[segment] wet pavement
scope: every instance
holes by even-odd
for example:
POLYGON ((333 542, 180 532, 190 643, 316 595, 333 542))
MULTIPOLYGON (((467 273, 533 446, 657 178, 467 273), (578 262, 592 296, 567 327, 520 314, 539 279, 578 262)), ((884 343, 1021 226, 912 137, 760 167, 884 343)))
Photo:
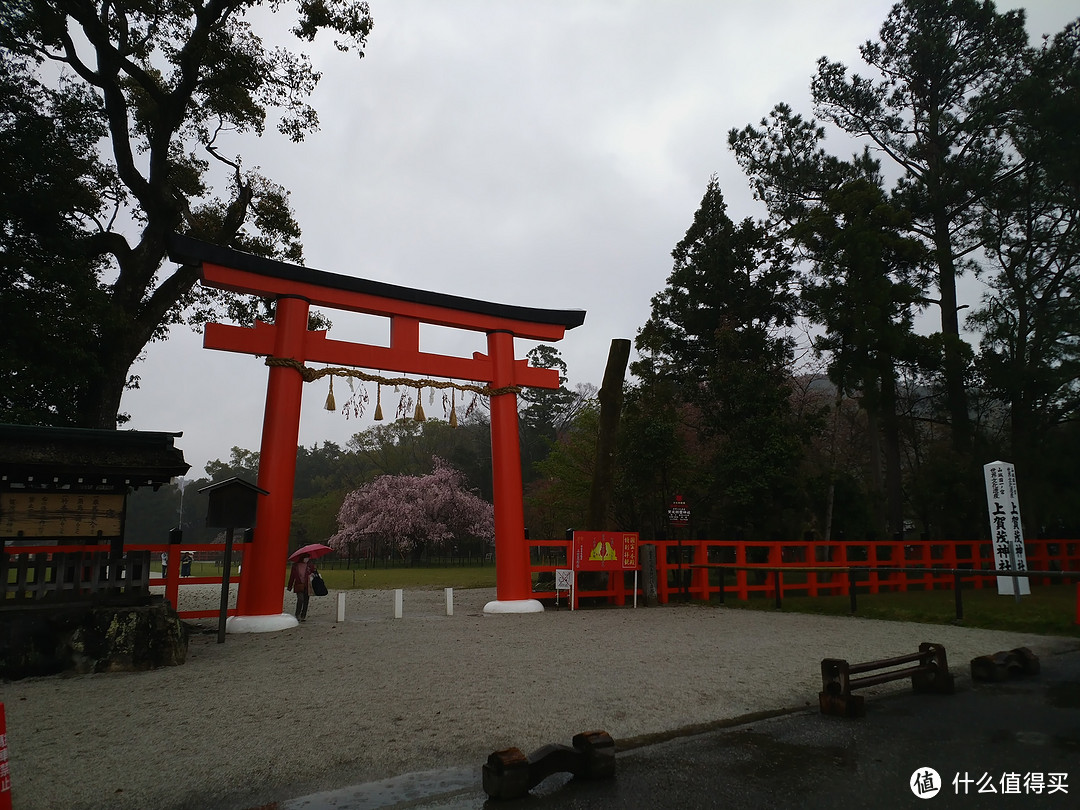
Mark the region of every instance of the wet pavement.
POLYGON ((481 766, 415 774, 272 804, 265 810, 363 810, 367 808, 418 808, 422 810, 508 810, 747 807, 794 808, 976 808, 980 807, 1067 808, 1080 806, 1080 650, 1042 658, 1040 673, 992 683, 972 682, 968 663, 949 662, 956 679, 956 695, 899 693, 880 696, 867 695, 865 717, 854 719, 822 716, 816 708, 756 719, 723 728, 617 742, 616 777, 594 782, 556 774, 538 785, 525 798, 500 801, 489 799, 482 790, 481 766))

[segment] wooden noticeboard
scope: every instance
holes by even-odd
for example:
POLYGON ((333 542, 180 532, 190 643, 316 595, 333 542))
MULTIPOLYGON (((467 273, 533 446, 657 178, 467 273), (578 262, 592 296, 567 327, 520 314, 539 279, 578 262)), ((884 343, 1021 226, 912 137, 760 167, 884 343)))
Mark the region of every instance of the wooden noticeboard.
POLYGON ((0 493, 0 536, 7 538, 48 538, 121 537, 122 518, 124 511, 124 495, 69 492, 9 492, 0 493))

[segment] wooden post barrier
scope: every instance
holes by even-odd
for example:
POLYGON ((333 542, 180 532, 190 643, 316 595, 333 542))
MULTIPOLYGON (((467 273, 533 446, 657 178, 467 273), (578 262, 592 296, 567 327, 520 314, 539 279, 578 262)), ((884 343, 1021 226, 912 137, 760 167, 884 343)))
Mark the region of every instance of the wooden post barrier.
POLYGON ((534 787, 550 775, 561 772, 569 772, 579 779, 607 779, 615 777, 615 742, 606 731, 599 730, 575 735, 572 740, 572 747, 557 744, 547 745, 527 757, 519 748, 509 748, 491 753, 482 768, 482 785, 486 794, 494 800, 505 800, 523 797, 534 787))
POLYGON ((918 652, 892 658, 856 664, 850 664, 844 659, 823 659, 821 663, 822 681, 822 691, 818 694, 821 714, 851 717, 859 717, 865 714, 864 700, 862 696, 852 694, 852 690, 910 677, 914 692, 932 692, 951 695, 954 691, 954 679, 948 668, 945 649, 941 644, 921 643, 918 652), (853 675, 878 671, 874 674, 854 678, 853 675), (894 669, 912 663, 916 665, 894 669))

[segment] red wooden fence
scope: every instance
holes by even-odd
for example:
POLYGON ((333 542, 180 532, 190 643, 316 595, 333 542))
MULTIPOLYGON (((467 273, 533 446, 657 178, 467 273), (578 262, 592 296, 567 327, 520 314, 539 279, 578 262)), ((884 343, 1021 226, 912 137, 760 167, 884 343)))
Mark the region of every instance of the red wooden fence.
MULTIPOLYGON (((938 541, 818 542, 796 541, 775 542, 700 540, 642 542, 656 547, 659 602, 664 603, 683 598, 707 601, 725 594, 743 600, 756 596, 775 598, 779 581, 780 597, 848 594, 852 569, 869 569, 856 574, 858 587, 869 593, 953 588, 956 568, 991 574, 995 569, 990 543, 938 541), (771 569, 780 569, 782 576, 774 576, 771 569)), ((572 540, 530 540, 529 545, 534 597, 555 599, 554 570, 569 567, 572 540)), ((1028 570, 1074 572, 1080 580, 1080 540, 1026 540, 1028 570)), ((162 552, 171 552, 167 577, 150 577, 146 585, 165 585, 165 594, 175 606, 181 602, 181 585, 221 584, 221 577, 180 577, 180 545, 158 544, 127 544, 124 551, 149 552, 155 561, 162 552)), ((598 597, 620 606, 634 598, 633 572, 621 575, 595 575, 578 580, 576 599, 598 597)), ((20 546, 6 544, 5 554, 101 553, 103 546, 20 546)), ((997 587, 993 576, 964 577, 971 588, 997 587)), ((221 553, 221 544, 182 544, 183 551, 221 553)), ((179 610, 180 617, 185 619, 218 617, 215 610, 179 610)), ((1032 585, 1045 585, 1059 580, 1032 575, 1032 585)), ((1080 590, 1078 586, 1077 623, 1080 623, 1080 590)), ((231 575, 230 583, 239 583, 239 575, 231 575)), ((245 544, 236 542, 234 549, 242 550, 245 544)))
MULTIPOLYGON (((707 601, 724 593, 745 601, 753 596, 775 597, 778 580, 782 596, 840 595, 849 593, 851 569, 869 569, 855 573, 859 588, 871 593, 953 588, 956 569, 972 569, 974 575, 964 578, 973 588, 996 587, 995 578, 975 574, 995 571, 991 543, 940 541, 774 541, 664 540, 650 543, 657 548, 658 599, 663 604, 678 598, 707 601), (782 575, 776 578, 770 569, 781 569, 782 575)), ((567 567, 572 541, 568 540, 530 541, 535 598, 555 598, 554 570, 567 567)), ((1026 540, 1027 570, 1076 572, 1080 579, 1080 540, 1026 540)), ((599 577, 578 581, 578 598, 599 597, 620 605, 633 594, 632 575, 612 575, 604 585, 599 577)), ((1031 576, 1032 586, 1059 581, 1048 577, 1031 576)))

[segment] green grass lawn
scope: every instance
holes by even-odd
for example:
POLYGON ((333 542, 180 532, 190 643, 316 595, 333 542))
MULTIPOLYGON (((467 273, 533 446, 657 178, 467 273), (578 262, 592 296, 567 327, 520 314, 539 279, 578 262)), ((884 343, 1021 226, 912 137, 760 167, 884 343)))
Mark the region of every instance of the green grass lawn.
MULTIPOLYGON (((213 562, 196 561, 192 563, 191 572, 190 576, 197 577, 220 577, 223 572, 219 563, 213 562)), ((151 575, 156 576, 161 576, 161 565, 155 561, 151 566, 151 575)), ((235 560, 232 565, 233 573, 235 576, 237 567, 235 560)))
POLYGON ((341 569, 320 569, 321 575, 330 589, 440 589, 450 587, 464 589, 495 587, 496 577, 494 565, 482 566, 422 567, 341 569))
MULTIPOLYGON (((1011 596, 999 596, 995 588, 962 590, 963 626, 1051 635, 1080 637, 1080 625, 1076 625, 1077 611, 1077 585, 1071 585, 1033 586, 1031 595, 1022 597, 1019 603, 1011 596)), ((955 622, 955 596, 953 590, 935 590, 869 594, 857 593, 857 616, 875 619, 943 624, 955 622)), ((850 601, 848 596, 821 596, 817 597, 784 597, 782 611, 834 615, 850 615, 850 601)), ((755 598, 749 601, 739 601, 728 595, 726 606, 762 610, 776 609, 772 598, 755 598)))
MULTIPOLYGON (((450 587, 463 589, 478 588, 494 588, 496 575, 494 565, 479 566, 369 568, 348 569, 338 568, 320 568, 320 573, 329 588, 344 590, 356 588, 365 589, 440 589, 450 587)), ((195 562, 192 567, 191 576, 220 577, 222 572, 220 566, 212 562, 195 562)), ((156 563, 151 568, 155 575, 160 575, 160 565, 156 563)), ((282 566, 283 585, 287 579, 288 569, 282 566)))

